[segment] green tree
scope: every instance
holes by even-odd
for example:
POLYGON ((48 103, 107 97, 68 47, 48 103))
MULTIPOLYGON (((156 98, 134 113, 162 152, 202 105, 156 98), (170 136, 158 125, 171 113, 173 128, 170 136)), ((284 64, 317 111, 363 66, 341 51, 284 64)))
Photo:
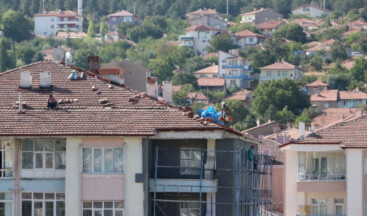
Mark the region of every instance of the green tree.
POLYGON ((16 51, 16 55, 18 59, 22 60, 25 64, 29 64, 32 63, 36 54, 36 52, 32 47, 26 46, 18 46, 17 50, 16 51))
MULTIPOLYGON (((231 124, 232 125, 236 124, 238 122, 244 121, 246 118, 250 113, 249 109, 245 107, 244 108, 243 102, 242 102, 238 100, 228 100, 227 102, 226 100, 226 105, 230 108, 231 112, 231 116, 235 119, 234 120, 231 124)), ((217 112, 221 110, 221 103, 217 103, 215 108, 216 108, 217 112)))
POLYGON ((367 62, 363 57, 359 57, 361 58, 356 59, 354 64, 350 71, 349 70, 349 75, 352 80, 361 81, 363 81, 367 80, 367 62))
MULTIPOLYGON (((184 70, 187 72, 191 72, 191 73, 207 67, 211 65, 210 62, 204 61, 202 57, 198 56, 194 56, 186 60, 186 65, 185 63, 184 70)), ((219 60, 215 61, 218 62, 218 61, 219 60)))
POLYGON ((273 7, 275 10, 276 11, 282 14, 283 16, 288 17, 289 14, 291 14, 291 2, 293 1, 289 0, 273 0, 273 7))
POLYGON ((309 83, 311 83, 317 80, 318 79, 316 75, 304 75, 299 81, 301 85, 305 85, 309 83))
POLYGON ((290 122, 294 122, 296 118, 295 114, 292 111, 288 110, 287 106, 285 106, 282 110, 276 111, 274 120, 280 123, 285 125, 286 124, 290 122))
POLYGON ((197 79, 193 73, 181 72, 182 73, 177 73, 177 74, 173 76, 172 81, 173 85, 180 85, 187 84, 191 84, 196 88, 198 87, 197 80, 197 79))
POLYGON ((6 71, 9 67, 8 63, 9 57, 7 53, 6 45, 4 40, 2 40, 4 39, 0 40, 0 72, 2 72, 6 71))
POLYGON ((87 32, 87 36, 90 38, 94 38, 95 36, 94 22, 93 21, 89 21, 88 31, 87 32))
POLYGON ((339 44, 336 44, 332 45, 330 50, 332 58, 334 61, 341 60, 343 60, 347 58, 347 53, 344 47, 343 47, 339 44))
POLYGON ((244 23, 240 23, 242 24, 234 25, 228 28, 228 31, 230 31, 234 33, 240 32, 241 31, 248 30, 255 33, 259 33, 259 30, 254 26, 250 24, 244 23))
POLYGON ((311 120, 317 116, 317 113, 311 108, 307 108, 309 109, 304 109, 301 115, 297 117, 295 121, 295 125, 299 125, 299 122, 303 122, 307 125, 311 125, 309 124, 313 121, 311 120))
POLYGON ((32 25, 24 16, 21 12, 17 12, 10 9, 3 15, 2 20, 2 27, 4 36, 13 39, 13 40, 18 42, 27 39, 31 36, 32 25))
POLYGON ((277 38, 287 38, 288 40, 292 40, 297 42, 304 43, 307 41, 306 36, 306 35, 303 30, 303 29, 299 24, 295 23, 289 23, 291 24, 287 24, 280 27, 273 33, 273 36, 277 38))
POLYGON ((361 39, 358 44, 360 48, 363 52, 367 52, 367 39, 361 39))
POLYGON ((135 24, 131 22, 122 22, 118 24, 117 25, 117 31, 122 34, 125 35, 127 35, 128 30, 135 27, 135 24))
POLYGON ((310 62, 311 66, 313 66, 316 70, 321 71, 322 69, 322 65, 323 61, 322 57, 318 55, 315 55, 311 58, 310 62))
POLYGON ((221 34, 214 36, 210 42, 209 41, 210 45, 207 47, 207 51, 210 52, 215 52, 219 50, 226 52, 227 52, 231 49, 237 48, 237 46, 233 44, 231 37, 227 35, 226 35, 221 34))
POLYGON ((100 34, 103 42, 105 40, 105 36, 107 32, 107 24, 106 26, 105 22, 101 22, 100 27, 100 34))
POLYGON ((173 76, 173 70, 175 69, 173 65, 169 62, 167 58, 163 57, 159 58, 153 59, 151 59, 148 65, 149 69, 151 69, 153 72, 153 76, 159 77, 158 78, 159 83, 161 83, 163 81, 171 80, 171 79, 173 76))
POLYGON ((297 82, 286 78, 287 79, 277 80, 278 81, 273 80, 269 81, 259 84, 257 88, 253 91, 254 99, 252 102, 252 108, 258 115, 263 116, 267 109, 272 105, 279 111, 283 109, 287 106, 288 110, 296 114, 301 110, 310 106, 309 96, 300 90, 297 84, 297 82))
POLYGON ((167 28, 167 24, 166 19, 162 16, 147 16, 143 21, 142 25, 145 26, 155 26, 161 29, 161 30, 165 30, 167 28))
POLYGON ((183 106, 187 105, 187 100, 186 102, 187 96, 187 92, 183 90, 180 90, 176 92, 173 92, 172 97, 173 102, 177 105, 183 106))
POLYGON ((332 89, 345 90, 346 90, 350 82, 350 79, 348 75, 348 70, 340 65, 340 63, 337 63, 334 67, 328 70, 326 74, 323 78, 323 80, 327 82, 332 89))

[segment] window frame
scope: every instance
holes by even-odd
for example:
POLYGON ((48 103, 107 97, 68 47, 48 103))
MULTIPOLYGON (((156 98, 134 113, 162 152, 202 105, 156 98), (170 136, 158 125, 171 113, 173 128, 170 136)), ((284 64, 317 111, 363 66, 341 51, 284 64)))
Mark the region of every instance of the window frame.
POLYGON ((7 139, 0 139, 0 157, 1 162, 0 167, 0 179, 3 179, 14 178, 14 169, 15 149, 15 144, 13 140, 7 139), (12 156, 11 163, 8 168, 8 165, 5 163, 7 162, 6 158, 8 151, 11 155, 12 156), (6 147, 7 144, 10 144, 10 149, 7 150, 6 147))
POLYGON ((14 215, 14 203, 13 205, 14 197, 14 193, 11 191, 1 191, 0 194, 4 194, 4 196, 5 197, 6 197, 5 195, 8 194, 12 195, 11 196, 11 199, 0 199, 0 203, 8 204, 9 202, 11 205, 11 210, 12 210, 11 214, 12 212, 11 216, 14 215))
POLYGON ((327 215, 327 199, 317 198, 313 199, 312 197, 311 202, 311 214, 314 215, 327 215), (321 206, 325 207, 326 205, 326 210, 325 214, 321 213, 320 210, 321 210, 320 208, 321 206), (317 207, 317 213, 313 212, 313 208, 316 207, 317 207), (325 201, 325 204, 321 203, 318 203, 319 200, 325 201), (315 199, 317 203, 313 203, 313 202, 315 199))
POLYGON ((199 201, 197 202, 180 202, 180 216, 182 215, 182 211, 185 210, 189 210, 189 214, 187 215, 192 215, 192 211, 195 211, 200 212, 200 208, 201 206, 199 202, 199 201), (198 206, 190 206, 190 204, 196 204, 194 205, 198 204, 198 206), (185 206, 186 205, 188 206, 185 206))
POLYGON ((53 203, 53 216, 58 216, 57 207, 58 207, 58 203, 63 203, 63 207, 65 213, 66 209, 65 204, 65 192, 22 192, 21 195, 21 208, 20 210, 22 213, 23 209, 23 202, 31 202, 31 216, 35 216, 35 203, 42 203, 42 215, 46 215, 46 209, 47 211, 46 203, 53 203), (52 199, 48 199, 46 198, 46 194, 53 194, 53 198, 52 199), (24 193, 25 194, 31 194, 31 198, 23 198, 24 193), (42 199, 40 198, 35 198, 35 194, 42 194, 42 199), (61 195, 61 198, 57 198, 60 197, 57 195, 61 195))
POLYGON ((82 149, 82 166, 83 174, 101 174, 116 175, 125 174, 125 147, 102 147, 104 148, 98 147, 86 147, 82 149), (122 152, 122 168, 121 166, 122 171, 120 172, 115 172, 114 170, 115 166, 114 155, 114 151, 120 149, 122 152), (106 150, 112 150, 112 167, 113 171, 111 172, 106 172, 105 169, 106 166, 105 153, 106 150), (89 149, 92 151, 91 154, 91 161, 89 161, 91 164, 91 172, 85 170, 84 165, 85 167, 84 150, 89 149), (96 172, 95 169, 95 150, 101 150, 101 172, 96 172))
POLYGON ((201 151, 202 152, 201 148, 193 148, 183 147, 181 148, 180 149, 180 175, 200 175, 201 165, 202 160, 203 160, 201 151), (183 159, 182 156, 182 152, 184 151, 188 151, 190 155, 189 154, 190 159, 183 159), (195 160, 195 156, 194 152, 199 152, 200 154, 200 160, 195 160), (192 163, 194 161, 200 161, 198 168, 196 165, 192 163), (189 162, 188 163, 190 165, 184 165, 183 161, 189 162))
POLYGON ((92 216, 96 215, 95 214, 95 211, 101 210, 102 216, 104 216, 104 211, 107 210, 112 210, 113 216, 117 215, 116 214, 116 211, 122 211, 122 215, 125 216, 125 202, 123 201, 119 201, 115 200, 113 201, 83 201, 82 204, 82 215, 84 215, 84 211, 92 211, 92 216), (109 203, 107 202, 112 202, 112 208, 107 208, 105 207, 105 203, 109 203), (95 204, 93 203, 102 203, 102 207, 101 208, 95 207, 94 208, 95 204), (122 208, 116 207, 116 203, 122 203, 123 207, 122 208), (90 203, 91 205, 91 207, 84 207, 86 203, 90 203))
POLYGON ((345 211, 344 208, 344 199, 341 198, 339 199, 334 198, 334 208, 333 206, 334 210, 334 215, 337 216, 343 216, 345 211), (341 206, 342 208, 342 214, 337 214, 336 209, 337 206, 341 206), (342 202, 337 202, 337 200, 342 200, 342 202))

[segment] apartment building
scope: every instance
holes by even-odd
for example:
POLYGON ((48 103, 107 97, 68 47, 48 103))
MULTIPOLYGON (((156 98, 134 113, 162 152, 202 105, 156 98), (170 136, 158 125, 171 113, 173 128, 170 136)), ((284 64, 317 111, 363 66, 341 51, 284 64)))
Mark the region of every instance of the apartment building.
POLYGON ((82 15, 75 12, 69 10, 65 11, 52 11, 34 15, 34 30, 35 34, 47 37, 51 36, 55 36, 57 31, 65 31, 82 32, 83 19, 82 15))
POLYGON ((241 18, 241 23, 245 23, 255 25, 253 26, 257 25, 266 21, 277 20, 281 20, 283 17, 284 16, 272 10, 273 9, 267 8, 262 8, 258 10, 255 7, 253 11, 241 14, 242 20, 241 18))
POLYGON ((251 67, 250 62, 243 58, 238 55, 238 50, 232 50, 228 53, 221 51, 218 52, 219 76, 225 79, 227 89, 235 87, 242 88, 250 88, 251 81, 254 80, 250 72, 253 72, 253 68, 251 67))
POLYGON ((302 77, 303 73, 301 69, 297 67, 296 66, 284 61, 278 61, 273 64, 269 65, 259 68, 261 70, 259 82, 261 83, 266 81, 273 80, 278 80, 282 79, 287 78, 294 80, 298 80, 302 77))
POLYGON ((290 142, 281 147, 284 153, 285 159, 285 215, 366 215, 367 206, 366 189, 366 175, 367 155, 365 149, 366 145, 365 130, 367 123, 367 117, 361 117, 348 121, 343 121, 331 127, 311 134, 300 140, 290 142))
POLYGON ((306 4, 302 6, 296 8, 292 10, 292 14, 299 15, 306 15, 312 18, 317 18, 323 16, 327 16, 331 15, 332 11, 329 10, 321 7, 317 4, 316 4, 310 3, 312 4, 306 4))
POLYGON ((133 14, 127 11, 123 10, 122 10, 115 13, 107 15, 108 19, 108 21, 109 31, 113 31, 117 30, 117 25, 120 23, 124 23, 128 22, 133 23, 136 25, 141 25, 142 21, 141 18, 140 18, 133 14))
MULTIPOLYGON (((240 167, 245 176, 242 183, 239 172, 234 172, 239 161, 246 162, 245 152, 253 145, 257 148, 259 141, 234 130, 200 119, 193 119, 193 114, 190 110, 173 108, 146 95, 114 84, 109 80, 88 71, 49 61, 35 63, 11 70, 0 74, 0 140, 0 214, 7 216, 62 216, 91 215, 114 216, 131 215, 138 216, 163 215, 238 215, 239 211, 255 211, 265 206, 249 204, 252 197, 247 193, 240 194, 234 185, 250 185, 259 181, 251 182, 249 174, 260 175, 264 170, 257 172, 248 172, 246 166, 240 167), (57 109, 47 109, 47 99, 52 93, 58 103, 57 109), (70 74, 76 74, 77 78, 68 79, 70 74)), ((157 86, 154 80, 148 78, 148 85, 157 86)), ((271 206, 271 196, 260 199, 267 199, 266 205, 271 206)), ((249 188, 244 186, 244 190, 250 190, 257 196, 262 196, 249 188)), ((255 154, 265 162, 271 159, 255 154)))

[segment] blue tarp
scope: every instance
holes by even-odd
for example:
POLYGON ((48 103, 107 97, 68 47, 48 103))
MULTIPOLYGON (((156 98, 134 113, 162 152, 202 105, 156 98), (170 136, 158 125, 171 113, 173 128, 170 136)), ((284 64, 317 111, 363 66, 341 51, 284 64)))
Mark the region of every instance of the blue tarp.
POLYGON ((224 124, 224 122, 218 120, 219 118, 222 114, 221 112, 216 112, 213 106, 211 106, 206 109, 207 110, 200 109, 197 111, 198 115, 199 115, 204 118, 208 117, 214 119, 215 124, 216 123, 219 123, 224 124))

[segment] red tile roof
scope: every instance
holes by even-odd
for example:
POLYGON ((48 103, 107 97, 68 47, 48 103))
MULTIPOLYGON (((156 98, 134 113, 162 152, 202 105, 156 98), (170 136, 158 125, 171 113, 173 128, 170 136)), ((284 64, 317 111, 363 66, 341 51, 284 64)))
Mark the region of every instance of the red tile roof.
POLYGON ((310 100, 311 102, 316 101, 337 101, 338 99, 338 90, 323 90, 319 92, 321 93, 314 94, 310 96, 310 100))
POLYGON ((277 62, 273 64, 265 66, 260 68, 262 70, 281 70, 283 69, 288 70, 292 70, 296 68, 296 66, 284 61, 280 61, 278 62, 277 62))
POLYGON ((347 36, 353 34, 359 33, 361 31, 358 29, 353 30, 347 31, 342 34, 342 36, 347 36))
POLYGON ((52 11, 44 13, 36 14, 33 16, 36 17, 48 16, 65 17, 82 17, 77 13, 73 11, 67 10, 65 11, 52 11))
POLYGON ((211 58, 218 58, 218 52, 212 52, 214 53, 209 53, 205 55, 201 58, 203 58, 203 60, 207 60, 211 58))
POLYGON ((172 85, 172 92, 176 92, 180 90, 181 90, 182 86, 183 85, 172 85))
POLYGON ((187 98, 197 100, 207 100, 207 98, 203 93, 199 92, 190 92, 187 94, 187 98))
POLYGON ((222 31, 222 30, 211 27, 206 25, 200 24, 198 25, 193 25, 185 29, 186 32, 199 31, 222 31))
POLYGON ((335 123, 342 120, 347 120, 357 116, 356 115, 357 109, 355 108, 328 108, 321 111, 320 110, 320 115, 319 115, 312 119, 312 123, 315 125, 322 127, 326 127, 327 126, 335 123))
POLYGON ((229 97, 225 99, 227 100, 235 100, 246 101, 250 94, 251 96, 252 92, 252 91, 244 89, 244 90, 239 91, 234 93, 229 97))
POLYGON ((236 33, 236 37, 241 38, 250 37, 254 37, 265 38, 265 36, 258 34, 255 33, 248 30, 243 30, 245 31, 238 32, 236 33))
POLYGON ((320 81, 317 80, 311 83, 306 84, 305 86, 308 87, 328 87, 329 85, 320 81))
POLYGON ((198 81, 198 85, 201 86, 206 86, 217 87, 221 87, 225 86, 225 80, 222 78, 200 78, 196 81, 198 81))
POLYGON ((200 9, 195 11, 185 14, 187 15, 185 16, 200 15, 218 15, 222 14, 217 11, 212 9, 200 9))
POLYGON ((285 24, 285 22, 281 20, 271 20, 273 21, 269 21, 261 23, 255 26, 259 29, 272 29, 276 28, 281 25, 284 24, 285 24))
POLYGON ((208 67, 195 72, 193 73, 198 74, 218 74, 218 65, 213 65, 208 67))
POLYGON ((127 17, 133 16, 135 15, 127 11, 123 10, 112 14, 109 14, 108 17, 122 17, 129 16, 127 17))
POLYGON ((262 12, 270 10, 273 10, 269 8, 262 8, 258 10, 255 9, 252 11, 241 14, 241 16, 248 15, 256 14, 262 12))
POLYGON ((74 38, 86 38, 87 36, 87 34, 83 32, 61 32, 61 31, 57 33, 56 37, 59 38, 69 38, 67 37, 74 38))
POLYGON ((367 99, 367 94, 363 92, 357 91, 340 91, 339 94, 340 100, 358 100, 367 99))
MULTIPOLYGON (((88 75, 84 79, 70 80, 68 78, 72 68, 49 61, 44 61, 11 70, 0 74, 0 136, 46 136, 91 135, 126 136, 130 135, 143 136, 153 136, 155 131, 164 130, 225 130, 216 124, 203 124, 184 115, 183 111, 162 104, 157 101, 124 87, 109 84, 108 80, 96 76, 87 71, 83 71, 88 75), (24 71, 30 71, 32 78, 32 89, 19 89, 20 79, 20 74, 24 71), (39 88, 40 72, 50 71, 53 85, 49 88, 39 88), (52 93, 59 102, 59 110, 46 110, 47 96, 52 93), (17 104, 19 92, 21 92, 22 100, 25 104, 25 114, 18 114, 17 104), (107 104, 101 104, 101 100, 107 100, 107 104)), ((239 132, 229 129, 233 133, 239 134, 239 132)), ((81 72, 76 72, 80 76, 81 72)))

